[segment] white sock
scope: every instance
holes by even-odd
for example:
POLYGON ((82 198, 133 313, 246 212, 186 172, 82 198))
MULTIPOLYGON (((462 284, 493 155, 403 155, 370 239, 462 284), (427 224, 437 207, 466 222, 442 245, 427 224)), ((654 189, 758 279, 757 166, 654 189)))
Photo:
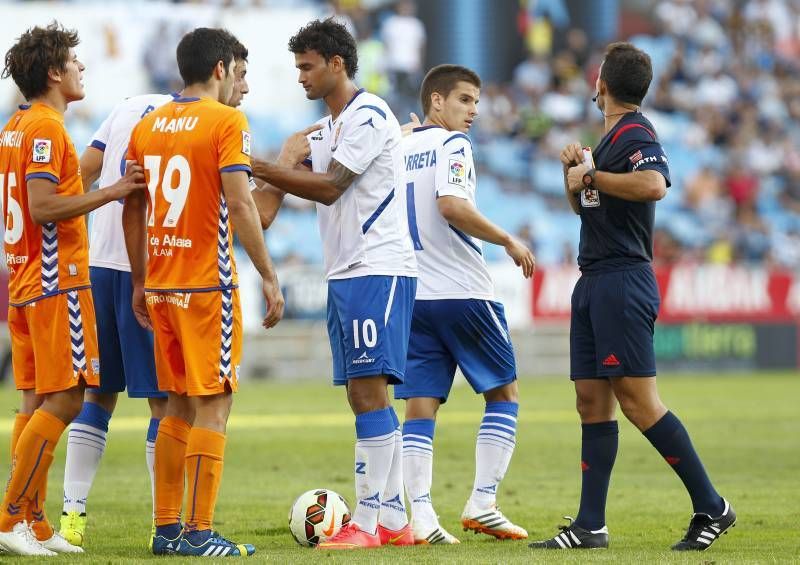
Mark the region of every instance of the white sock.
POLYGON ((383 495, 381 508, 379 516, 379 523, 385 528, 395 531, 400 530, 409 524, 404 501, 403 482, 403 440, 399 428, 394 431, 395 440, 392 461, 386 486, 383 495))
POLYGON ((145 457, 151 484, 151 493, 153 508, 153 519, 155 516, 155 473, 154 469, 155 459, 155 441, 157 436, 157 432, 160 419, 155 418, 151 418, 148 430, 145 447, 145 457))
POLYGON ((106 432, 102 429, 83 423, 73 423, 70 427, 68 435, 64 482, 64 498, 63 511, 84 513, 86 509, 86 501, 106 446, 106 432))
POLYGON ((405 420, 403 427, 403 473, 406 491, 408 498, 411 502, 411 514, 415 531, 420 530, 424 532, 435 527, 438 523, 438 518, 432 506, 431 492, 433 464, 433 436, 435 423, 434 419, 405 420))
POLYGON ((356 425, 357 439, 355 449, 355 469, 356 505, 351 519, 361 530, 375 535, 381 506, 381 495, 385 490, 392 463, 393 454, 395 449, 395 426, 389 408, 356 415, 356 425))
POLYGON ((497 488, 504 477, 509 465, 515 446, 516 424, 519 403, 495 401, 486 403, 486 410, 478 433, 476 445, 476 470, 474 486, 471 496, 471 500, 474 506, 480 509, 487 509, 495 505, 497 488))

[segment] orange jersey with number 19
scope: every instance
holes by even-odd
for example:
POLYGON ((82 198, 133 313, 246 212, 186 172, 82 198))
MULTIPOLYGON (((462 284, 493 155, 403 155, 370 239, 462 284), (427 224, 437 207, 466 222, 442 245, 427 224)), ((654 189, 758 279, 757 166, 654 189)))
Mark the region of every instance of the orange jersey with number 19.
POLYGON ((21 106, 0 133, 0 184, 5 226, 4 236, 6 261, 9 274, 9 301, 12 306, 20 306, 39 299, 90 285, 88 267, 88 242, 86 224, 83 216, 38 225, 30 216, 28 201, 28 181, 42 177, 55 183, 57 195, 81 195, 83 191, 78 155, 65 129, 62 114, 42 103, 21 106))
POLYGON ((241 112, 208 98, 178 98, 145 116, 132 132, 127 158, 143 165, 148 188, 147 235, 148 262, 145 284, 146 290, 186 292, 234 288, 238 284, 232 248, 232 236, 227 207, 221 183, 221 172, 250 171, 251 138, 246 117, 241 112))

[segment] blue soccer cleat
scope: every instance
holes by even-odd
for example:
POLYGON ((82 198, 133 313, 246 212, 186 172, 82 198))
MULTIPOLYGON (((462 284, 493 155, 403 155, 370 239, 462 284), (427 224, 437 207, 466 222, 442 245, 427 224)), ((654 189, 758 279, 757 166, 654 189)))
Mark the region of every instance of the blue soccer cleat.
POLYGON ((182 530, 176 537, 171 539, 167 536, 155 534, 152 535, 149 543, 150 549, 154 555, 172 555, 178 553, 183 535, 182 530))
POLYGON ((186 535, 180 541, 180 545, 177 553, 180 555, 191 556, 218 557, 241 557, 253 555, 255 552, 255 547, 250 544, 237 544, 223 537, 217 532, 212 530, 207 538, 198 545, 194 545, 186 535))

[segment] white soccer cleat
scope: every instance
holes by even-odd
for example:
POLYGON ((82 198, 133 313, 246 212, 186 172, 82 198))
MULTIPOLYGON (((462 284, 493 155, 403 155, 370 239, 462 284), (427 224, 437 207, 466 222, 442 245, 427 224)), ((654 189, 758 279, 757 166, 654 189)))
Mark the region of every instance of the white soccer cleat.
POLYGON ((53 536, 47 540, 40 542, 43 547, 53 552, 61 554, 70 553, 84 553, 84 551, 81 547, 71 544, 61 535, 57 532, 54 532, 53 536))
POLYGON ((448 532, 437 523, 433 528, 421 529, 412 524, 412 528, 414 537, 414 542, 416 545, 453 544, 460 544, 460 541, 448 532))
POLYGON ((58 554, 45 548, 36 538, 26 521, 22 521, 15 524, 10 532, 0 532, 0 544, 8 553, 25 556, 54 556, 58 554))
POLYGON ((527 539, 528 535, 527 531, 523 528, 514 524, 506 518, 495 505, 487 509, 480 509, 473 505, 471 500, 468 500, 461 517, 461 521, 464 531, 470 530, 476 533, 483 533, 494 537, 498 539, 510 539, 514 540, 523 539, 527 539))

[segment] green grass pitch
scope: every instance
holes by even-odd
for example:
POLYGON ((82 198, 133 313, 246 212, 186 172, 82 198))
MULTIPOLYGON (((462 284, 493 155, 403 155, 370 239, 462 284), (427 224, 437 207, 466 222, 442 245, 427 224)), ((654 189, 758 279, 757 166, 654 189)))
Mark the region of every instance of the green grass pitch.
MULTIPOLYGON (((461 546, 388 548, 357 552, 323 553, 297 546, 286 529, 288 508, 298 494, 314 487, 329 487, 352 501, 354 428, 343 392, 322 382, 298 385, 246 382, 236 397, 229 430, 224 476, 216 514, 216 525, 228 538, 257 545, 257 552, 249 562, 298 563, 591 563, 800 563, 800 374, 745 376, 696 376, 664 377, 659 381, 663 399, 685 424, 719 491, 733 503, 739 516, 737 527, 703 554, 675 555, 667 548, 682 535, 690 517, 691 505, 680 481, 633 426, 621 420, 620 448, 609 494, 608 521, 612 542, 609 551, 534 552, 523 542, 502 542, 460 531, 458 518, 471 487, 474 463, 474 438, 482 413, 482 401, 466 387, 458 387, 440 413, 435 442, 433 498, 444 526, 463 540, 461 546)), ((571 385, 567 379, 522 379, 517 451, 497 497, 502 510, 513 520, 527 528, 533 540, 552 536, 563 514, 576 514, 580 481, 579 463, 580 433, 571 385)), ((146 547, 150 526, 150 489, 143 456, 147 419, 145 402, 122 399, 111 425, 108 447, 88 503, 87 555, 73 560, 88 563, 133 563, 153 559, 146 547)), ((62 492, 65 434, 50 472, 48 514, 57 523, 62 492)), ((0 441, 6 446, 17 395, 8 386, 0 389, 0 441)), ((5 446, 0 453, 0 469, 6 474, 9 455, 5 446)), ((167 557, 162 562, 183 560, 167 557)), ((15 561, 6 555, 0 561, 15 561)))

